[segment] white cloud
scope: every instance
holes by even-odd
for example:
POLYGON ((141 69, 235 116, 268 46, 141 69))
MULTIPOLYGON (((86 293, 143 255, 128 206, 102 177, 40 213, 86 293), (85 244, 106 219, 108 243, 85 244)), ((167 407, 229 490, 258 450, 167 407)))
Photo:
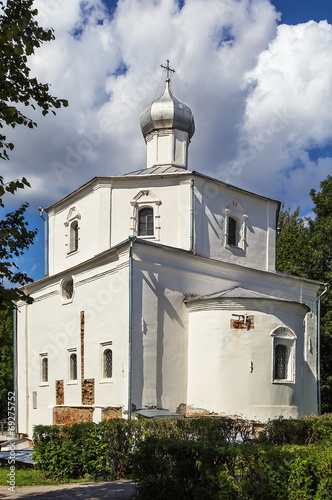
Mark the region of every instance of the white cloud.
POLYGON ((331 134, 332 122, 329 112, 331 101, 331 67, 329 63, 332 38, 332 27, 325 22, 293 26, 277 25, 278 14, 268 0, 187 0, 181 10, 175 0, 120 0, 112 18, 100 0, 35 0, 43 25, 54 27, 56 40, 43 45, 31 60, 30 69, 40 80, 51 83, 51 93, 69 100, 70 108, 58 110, 57 117, 36 115, 37 131, 17 129, 10 133, 16 147, 7 166, 7 177, 27 176, 33 186, 30 195, 31 203, 47 205, 68 193, 96 175, 111 175, 132 171, 145 166, 145 145, 139 126, 140 111, 163 91, 163 76, 159 65, 169 58, 176 71, 173 83, 174 93, 190 105, 194 111, 196 127, 189 154, 189 167, 259 193, 298 204, 302 196, 327 176, 331 159, 311 161, 305 149, 326 144, 331 134))
POLYGON ((247 152, 251 147, 254 158, 248 169, 253 167, 256 176, 260 178, 261 187, 271 193, 275 184, 280 186, 279 191, 289 200, 294 199, 295 204, 310 203, 308 193, 311 187, 317 188, 319 184, 331 171, 332 160, 328 158, 311 161, 307 153, 311 149, 331 144, 332 126, 331 111, 332 99, 332 69, 329 63, 332 45, 332 26, 325 21, 318 23, 311 21, 307 23, 294 26, 280 25, 276 37, 260 55, 256 67, 244 76, 246 85, 254 85, 246 102, 246 114, 242 129, 242 140, 246 142, 247 152))

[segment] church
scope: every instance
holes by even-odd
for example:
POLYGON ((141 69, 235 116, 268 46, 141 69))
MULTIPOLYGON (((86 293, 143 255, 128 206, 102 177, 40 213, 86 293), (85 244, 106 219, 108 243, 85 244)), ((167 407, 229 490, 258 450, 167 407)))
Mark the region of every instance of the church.
POLYGON ((279 202, 188 169, 188 149, 195 130, 193 113, 189 106, 175 97, 170 86, 171 70, 167 61, 164 93, 141 113, 140 122, 147 153, 147 168, 116 176, 95 177, 69 195, 45 209, 48 215, 48 275, 25 287, 33 299, 33 304, 19 303, 17 329, 17 391, 18 433, 32 438, 34 425, 70 425, 76 422, 98 422, 111 418, 135 418, 136 413, 147 416, 179 416, 222 415, 264 422, 280 416, 297 418, 317 412, 317 330, 316 295, 319 283, 276 271, 276 239, 279 202))

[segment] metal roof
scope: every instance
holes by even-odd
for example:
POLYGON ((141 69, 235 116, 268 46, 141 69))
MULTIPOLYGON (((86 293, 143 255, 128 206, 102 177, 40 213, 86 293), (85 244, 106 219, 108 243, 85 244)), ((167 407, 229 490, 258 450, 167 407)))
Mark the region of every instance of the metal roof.
MULTIPOLYGON (((15 450, 15 462, 20 462, 34 465, 34 461, 32 458, 33 446, 28 448, 17 450, 15 450)), ((2 459, 9 460, 10 456, 10 453, 12 453, 12 451, 3 451, 1 452, 0 453, 0 459, 2 459)))
POLYGON ((155 175, 159 175, 177 173, 192 173, 185 168, 183 167, 177 167, 173 165, 165 165, 161 166, 156 166, 148 168, 141 169, 136 171, 124 174, 123 173, 124 178, 126 176, 138 176, 138 175, 142 176, 155 175))
POLYGON ((210 294, 193 297, 189 297, 184 300, 184 302, 191 302, 201 300, 227 299, 233 299, 231 298, 242 299, 252 299, 271 300, 301 304, 302 305, 309 309, 307 305, 302 302, 297 302, 293 300, 282 297, 278 297, 262 293, 249 289, 238 286, 233 287, 233 288, 222 291, 217 292, 210 294))
POLYGON ((145 137, 154 130, 169 129, 175 129, 187 132, 190 140, 195 131, 195 126, 193 114, 191 108, 186 104, 175 97, 170 88, 169 82, 167 80, 163 94, 143 111, 140 116, 140 124, 144 138, 145 137))

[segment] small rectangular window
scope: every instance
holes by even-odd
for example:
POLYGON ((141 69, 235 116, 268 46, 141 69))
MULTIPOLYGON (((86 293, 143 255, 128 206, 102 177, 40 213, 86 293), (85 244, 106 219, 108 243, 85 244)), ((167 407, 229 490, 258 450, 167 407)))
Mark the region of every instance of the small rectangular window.
POLYGON ((49 380, 49 372, 48 359, 48 355, 46 354, 41 354, 40 357, 40 379, 42 384, 47 384, 49 380))
POLYGON ((69 380, 72 381, 77 381, 77 375, 78 371, 77 364, 77 354, 76 350, 74 351, 69 352, 69 380))
POLYGON ((272 359, 272 382, 282 384, 295 383, 296 359, 296 334, 291 330, 284 326, 276 328, 271 334, 273 338, 272 349, 273 356, 272 359))
POLYGON ((112 341, 110 341, 101 344, 101 380, 104 381, 110 381, 113 377, 113 362, 114 364, 113 352, 112 341))
POLYGON ((237 245, 237 222, 235 218, 231 217, 229 217, 228 226, 228 245, 235 246, 237 245))
POLYGON ((153 236, 154 234, 153 208, 149 207, 145 207, 139 210, 138 232, 138 236, 153 236))

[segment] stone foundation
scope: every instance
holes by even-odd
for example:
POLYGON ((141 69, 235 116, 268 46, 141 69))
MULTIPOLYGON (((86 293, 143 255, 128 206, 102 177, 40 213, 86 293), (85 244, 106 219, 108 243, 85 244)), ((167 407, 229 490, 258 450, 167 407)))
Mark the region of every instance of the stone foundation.
POLYGON ((118 418, 122 418, 122 408, 104 408, 106 409, 102 409, 102 421, 118 418))
POLYGON ((71 426, 76 423, 89 422, 93 422, 93 414, 94 408, 70 407, 59 406, 61 407, 53 407, 53 425, 61 426, 71 426))

